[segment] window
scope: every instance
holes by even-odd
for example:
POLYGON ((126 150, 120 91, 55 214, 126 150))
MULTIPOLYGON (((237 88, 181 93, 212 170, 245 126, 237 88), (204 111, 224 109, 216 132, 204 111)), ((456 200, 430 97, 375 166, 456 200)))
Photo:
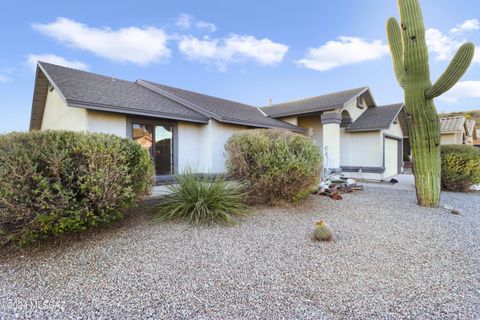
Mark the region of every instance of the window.
POLYGON ((359 97, 357 100, 357 107, 361 109, 364 109, 364 102, 362 97, 359 97))
POLYGON ((168 175, 174 173, 174 165, 173 132, 173 125, 171 124, 143 123, 139 122, 132 122, 132 139, 147 149, 152 157, 157 175, 168 175))

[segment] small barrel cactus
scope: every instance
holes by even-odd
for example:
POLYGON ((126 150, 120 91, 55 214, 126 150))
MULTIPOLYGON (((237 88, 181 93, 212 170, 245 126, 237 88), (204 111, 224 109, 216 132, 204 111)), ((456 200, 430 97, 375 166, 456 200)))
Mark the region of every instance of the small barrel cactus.
POLYGON ((314 239, 320 241, 331 241, 333 238, 333 233, 331 229, 326 222, 322 220, 322 221, 317 222, 315 225, 315 229, 313 235, 314 239))

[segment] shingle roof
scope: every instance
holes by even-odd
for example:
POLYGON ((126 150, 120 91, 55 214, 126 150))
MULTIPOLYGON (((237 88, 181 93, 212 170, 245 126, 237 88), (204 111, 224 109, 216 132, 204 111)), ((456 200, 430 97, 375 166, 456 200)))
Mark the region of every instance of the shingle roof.
POLYGON ((475 129, 476 127, 476 121, 474 120, 466 120, 465 125, 466 123, 467 133, 468 136, 472 136, 476 135, 475 129))
POLYGON ((398 115, 403 107, 403 103, 398 103, 400 104, 396 104, 374 107, 370 107, 357 118, 345 131, 352 132, 375 131, 389 128, 391 124, 395 119, 398 115))
POLYGON ((345 103, 369 90, 369 87, 362 87, 353 89, 322 95, 309 98, 272 105, 273 106, 263 107, 262 111, 272 117, 279 117, 309 113, 328 110, 342 107, 345 103))
POLYGON ((45 72, 47 77, 66 99, 68 105, 96 109, 134 114, 155 116, 170 119, 186 120, 200 122, 208 122, 208 118, 201 114, 183 105, 156 93, 135 83, 110 77, 42 62, 39 63, 40 68, 45 72))
POLYGON ((446 132, 463 131, 464 129, 465 121, 465 117, 461 116, 460 116, 455 117, 439 118, 441 128, 441 132, 446 132))
POLYGON ((238 124, 250 126, 263 127, 269 128, 274 127, 297 131, 304 131, 303 129, 285 122, 265 116, 258 108, 245 104, 190 91, 168 86, 145 80, 139 80, 137 83, 144 85, 161 94, 164 94, 177 100, 187 105, 197 111, 222 122, 238 124))
MULTIPOLYGON (((207 123, 209 118, 213 118, 219 121, 255 127, 276 128, 282 128, 295 131, 304 131, 303 129, 285 122, 267 117, 258 108, 244 104, 150 82, 142 81, 132 82, 69 68, 42 62, 38 63, 41 75, 46 77, 65 99, 69 106, 122 113, 196 122, 207 123)), ((31 129, 39 129, 43 112, 33 98, 31 129)))

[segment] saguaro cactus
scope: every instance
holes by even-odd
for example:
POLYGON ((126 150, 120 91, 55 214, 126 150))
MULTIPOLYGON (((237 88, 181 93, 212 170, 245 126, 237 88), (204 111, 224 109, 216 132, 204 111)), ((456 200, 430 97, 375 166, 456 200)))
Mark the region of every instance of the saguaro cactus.
POLYGON ((390 18, 387 23, 387 34, 396 77, 400 85, 404 89, 405 101, 405 107, 408 114, 408 128, 412 151, 417 199, 420 206, 433 207, 438 207, 440 196, 440 176, 441 172, 440 159, 440 127, 433 99, 439 96, 454 86, 457 81, 463 76, 473 59, 475 47, 472 43, 467 43, 461 46, 450 64, 444 73, 435 84, 431 84, 424 24, 421 9, 418 0, 398 0, 401 22, 400 26, 395 18, 390 18))

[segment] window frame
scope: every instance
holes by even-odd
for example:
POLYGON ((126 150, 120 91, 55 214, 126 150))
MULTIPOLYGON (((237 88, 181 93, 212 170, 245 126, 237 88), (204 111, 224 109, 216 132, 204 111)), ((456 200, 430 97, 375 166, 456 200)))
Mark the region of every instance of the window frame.
MULTIPOLYGON (((173 161, 172 168, 172 173, 169 175, 173 175, 178 173, 178 123, 179 122, 165 119, 160 119, 144 117, 127 117, 127 126, 126 130, 128 139, 133 139, 133 124, 148 125, 152 125, 153 142, 152 149, 152 161, 155 165, 155 155, 156 149, 155 142, 156 138, 155 133, 155 126, 172 126, 172 151, 173 155, 172 160, 173 161)), ((168 175, 156 175, 159 176, 170 176, 168 175)))

